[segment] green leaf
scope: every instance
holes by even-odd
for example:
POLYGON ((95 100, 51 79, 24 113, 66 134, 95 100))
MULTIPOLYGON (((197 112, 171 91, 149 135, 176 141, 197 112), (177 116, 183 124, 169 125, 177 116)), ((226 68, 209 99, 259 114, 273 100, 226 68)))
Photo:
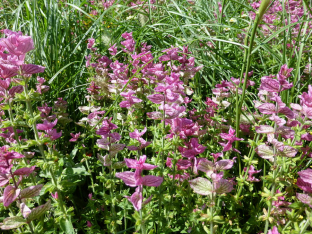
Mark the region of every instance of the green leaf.
POLYGON ((202 195, 208 195, 212 193, 212 186, 211 182, 207 179, 200 177, 197 178, 189 181, 191 187, 194 191, 194 192, 199 194, 202 195))
POLYGON ((21 225, 26 224, 26 220, 21 217, 16 216, 14 217, 10 217, 6 218, 3 220, 3 224, 0 226, 2 230, 8 230, 20 227, 21 225))
POLYGON ((305 205, 301 202, 297 202, 293 203, 287 207, 294 209, 298 209, 304 206, 305 205))
POLYGON ((63 174, 68 175, 66 176, 77 175, 89 175, 89 174, 84 166, 85 165, 80 164, 76 164, 78 165, 75 165, 75 167, 69 168, 64 169, 63 174))
POLYGON ((74 234, 77 232, 75 232, 71 221, 67 219, 63 218, 60 221, 60 226, 63 231, 67 234, 74 234))

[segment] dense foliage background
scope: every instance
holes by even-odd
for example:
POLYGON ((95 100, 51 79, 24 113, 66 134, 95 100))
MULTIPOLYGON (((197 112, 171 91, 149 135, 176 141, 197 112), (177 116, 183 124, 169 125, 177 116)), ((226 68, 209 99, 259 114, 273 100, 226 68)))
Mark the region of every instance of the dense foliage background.
POLYGON ((265 7, 261 8, 259 1, 239 0, 187 0, 103 1, 53 0, 1 0, 0 5, 0 27, 3 39, 0 43, 1 113, 1 163, 8 164, 1 169, 0 181, 3 204, 0 205, 0 218, 4 232, 33 233, 269 233, 310 233, 312 198, 308 195, 312 192, 311 147, 311 126, 310 101, 312 97, 311 76, 311 4, 310 0, 262 1, 265 7), (33 49, 20 54, 8 49, 6 42, 18 47, 18 31, 22 32, 29 44, 33 44, 33 49), (24 64, 36 64, 44 67, 35 67, 36 72, 27 72, 24 64), (34 195, 21 196, 18 186, 22 189, 30 188, 34 195), (121 174, 135 168, 136 174, 121 174), (43 206, 30 217, 29 211, 43 206), (7 75, 6 71, 14 71, 14 75, 7 75), (14 171, 30 167, 21 173, 14 171))

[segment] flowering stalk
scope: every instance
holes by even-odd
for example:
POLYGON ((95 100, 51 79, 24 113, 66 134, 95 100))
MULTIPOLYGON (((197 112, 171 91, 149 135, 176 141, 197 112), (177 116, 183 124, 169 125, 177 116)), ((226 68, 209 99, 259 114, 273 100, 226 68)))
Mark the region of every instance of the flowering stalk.
MULTIPOLYGON (((47 159, 46 159, 43 146, 39 142, 39 136, 37 127, 36 120, 33 115, 33 112, 31 104, 31 100, 29 99, 28 84, 28 78, 26 78, 25 82, 24 91, 26 99, 26 107, 29 113, 32 120, 32 126, 35 137, 35 139, 38 143, 38 147, 41 155, 42 156, 45 163, 48 163, 47 159)), ((67 214, 67 210, 65 207, 65 205, 62 198, 61 192, 58 188, 57 180, 54 174, 54 171, 50 168, 48 169, 52 179, 52 182, 55 187, 56 191, 58 194, 58 200, 57 198, 58 205, 60 208, 65 217, 66 220, 69 221, 71 226, 72 226, 70 219, 67 214)))

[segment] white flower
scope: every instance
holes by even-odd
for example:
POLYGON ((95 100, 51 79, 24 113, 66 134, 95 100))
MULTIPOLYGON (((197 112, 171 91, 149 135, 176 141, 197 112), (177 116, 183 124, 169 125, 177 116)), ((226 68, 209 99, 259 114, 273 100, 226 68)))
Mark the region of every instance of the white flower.
POLYGON ((234 18, 232 18, 228 21, 232 23, 237 23, 237 20, 234 18))

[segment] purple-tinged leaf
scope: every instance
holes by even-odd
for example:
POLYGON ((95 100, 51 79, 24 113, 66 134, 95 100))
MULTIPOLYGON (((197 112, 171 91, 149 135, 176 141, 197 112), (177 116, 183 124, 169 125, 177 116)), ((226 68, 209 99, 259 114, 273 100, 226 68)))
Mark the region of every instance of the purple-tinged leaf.
POLYGON ((6 174, 2 173, 0 173, 0 186, 2 187, 6 185, 7 183, 8 185, 9 179, 9 178, 6 174))
POLYGON ((143 163, 143 170, 152 170, 158 167, 158 166, 146 163, 143 163))
POLYGON ((163 102, 164 100, 164 96, 161 94, 152 94, 154 95, 149 95, 147 98, 152 102, 156 104, 159 104, 163 102))
POLYGON ((120 169, 126 166, 126 163, 123 161, 118 161, 120 162, 115 162, 112 166, 113 169, 120 169))
POLYGON ((215 167, 217 171, 223 170, 227 170, 232 168, 234 163, 233 161, 228 159, 229 160, 222 160, 218 161, 215 163, 215 167))
POLYGON ((112 156, 116 155, 119 151, 123 150, 125 146, 125 144, 112 144, 109 149, 110 152, 108 153, 112 156))
POLYGON ((297 193, 296 195, 299 200, 305 204, 307 204, 311 206, 312 204, 312 198, 307 194, 297 193))
POLYGON ((185 170, 192 166, 192 162, 188 160, 184 160, 180 159, 176 164, 178 170, 185 170))
POLYGON ((312 184, 312 169, 308 169, 298 172, 298 174, 304 182, 312 184))
POLYGON ((159 120, 163 118, 163 114, 160 112, 150 112, 146 113, 148 117, 155 120, 159 120))
POLYGON ((142 193, 138 192, 133 193, 130 197, 128 196, 125 197, 133 204, 133 205, 136 211, 137 211, 141 210, 142 206, 142 193))
POLYGON ((272 103, 265 103, 261 105, 258 108, 261 113, 266 114, 275 114, 276 112, 276 108, 274 104, 272 103))
POLYGON ((13 152, 9 152, 6 156, 6 159, 15 159, 24 158, 25 156, 19 153, 12 151, 13 152))
POLYGON ((111 159, 109 155, 105 155, 104 157, 98 154, 97 156, 100 162, 105 166, 110 166, 112 163, 111 159))
POLYGON ((307 106, 303 106, 302 113, 305 115, 310 119, 312 119, 312 108, 307 106))
POLYGON ((194 191, 196 193, 202 195, 208 195, 212 193, 212 186, 211 182, 207 179, 200 177, 197 178, 189 181, 190 185, 190 186, 194 191))
POLYGON ((143 205, 144 205, 148 204, 151 200, 152 199, 152 195, 143 201, 143 205))
POLYGON ((293 103, 290 103, 291 108, 297 111, 301 111, 302 109, 301 105, 293 103))
POLYGON ((297 150, 294 148, 290 146, 284 146, 284 147, 283 151, 279 151, 277 152, 277 156, 288 157, 295 157, 297 153, 297 150))
POLYGON ((297 181, 296 185, 301 189, 306 192, 308 193, 312 193, 312 184, 310 183, 305 182, 301 179, 303 178, 298 178, 297 181))
POLYGON ((133 145, 131 146, 127 146, 127 148, 131 151, 135 151, 139 150, 139 147, 133 145))
POLYGON ((133 168, 133 169, 137 168, 137 165, 138 161, 134 159, 128 159, 126 158, 124 159, 128 168, 133 168))
POLYGON ((2 224, 0 226, 2 230, 8 230, 17 228, 21 226, 22 225, 26 224, 26 220, 21 217, 15 216, 13 217, 9 217, 4 219, 2 224))
POLYGON ((229 181, 224 179, 220 179, 220 181, 219 179, 215 185, 215 192, 218 194, 228 193, 232 191, 233 189, 233 184, 229 181))
POLYGON ((265 145, 262 145, 258 146, 255 150, 259 156, 265 159, 273 159, 274 155, 273 148, 270 146, 265 145))
POLYGON ((24 218, 27 218, 30 213, 31 213, 31 209, 24 203, 21 203, 20 205, 20 209, 22 214, 24 218))
POLYGON ((282 108, 281 108, 278 113, 283 114, 288 118, 290 119, 294 119, 295 118, 295 114, 294 113, 290 108, 286 107, 282 108))
POLYGON ((27 167, 18 169, 15 171, 14 171, 13 175, 27 175, 27 176, 31 174, 34 170, 34 169, 37 167, 33 166, 29 168, 27 167))
POLYGON ((12 96, 13 96, 17 93, 22 93, 24 89, 25 88, 21 85, 17 85, 19 86, 14 86, 9 90, 9 94, 12 96))
POLYGON ((295 134, 295 131, 293 130, 290 129, 292 128, 285 126, 280 126, 282 127, 278 127, 276 131, 277 134, 281 134, 284 137, 289 138, 293 138, 295 134))
POLYGON ((142 178, 142 185, 153 187, 158 187, 163 181, 163 177, 160 177, 151 175, 147 175, 142 178))
POLYGON ((45 68, 45 67, 39 65, 31 64, 23 64, 21 68, 21 71, 23 75, 27 75, 32 74, 40 73, 44 72, 45 68))
POLYGON ((42 184, 38 184, 40 185, 32 186, 31 186, 22 190, 20 194, 21 198, 31 198, 39 195, 41 190, 43 186, 42 184))
POLYGON ((11 83, 11 79, 9 78, 5 79, 0 79, 0 87, 1 87, 6 90, 8 89, 11 83))
POLYGON ((47 200, 49 201, 45 204, 35 208, 31 210, 31 212, 28 216, 26 220, 27 220, 27 223, 31 222, 33 220, 37 219, 41 216, 47 211, 50 209, 51 204, 51 200, 47 200))
POLYGON ((257 127, 256 128, 256 132, 258 133, 262 133, 267 134, 274 133, 274 128, 268 125, 261 125, 257 127))
POLYGON ((13 65, 7 64, 0 64, 0 78, 7 79, 5 78, 10 78, 15 76, 19 74, 17 72, 18 68, 18 67, 13 65))
POLYGON ((128 186, 132 187, 136 187, 137 185, 136 180, 134 176, 134 172, 126 171, 124 172, 117 173, 114 175, 118 178, 122 179, 124 183, 128 186))
POLYGON ((280 92, 280 83, 276 80, 269 78, 264 77, 262 78, 261 79, 261 84, 259 89, 264 90, 270 92, 280 92))
POLYGON ((7 207, 16 200, 19 195, 21 191, 20 189, 15 189, 13 186, 9 185, 4 189, 3 196, 3 204, 6 208, 7 207))
POLYGON ((202 158, 201 160, 200 158, 198 165, 197 164, 197 169, 201 171, 206 173, 210 173, 213 172, 214 166, 213 162, 210 161, 204 158, 202 158))

